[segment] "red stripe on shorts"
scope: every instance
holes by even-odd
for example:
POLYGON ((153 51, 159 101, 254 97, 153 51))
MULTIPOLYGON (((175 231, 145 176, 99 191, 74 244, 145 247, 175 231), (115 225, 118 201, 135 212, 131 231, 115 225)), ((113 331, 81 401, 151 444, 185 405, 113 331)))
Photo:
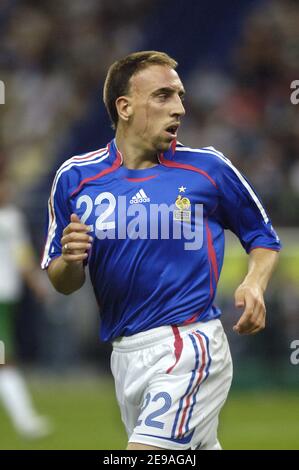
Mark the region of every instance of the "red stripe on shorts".
POLYGON ((168 375, 169 374, 177 364, 181 356, 181 355, 183 348, 183 340, 180 335, 180 332, 177 326, 172 326, 172 328, 174 336, 174 340, 175 356, 176 360, 174 364, 167 370, 168 375))

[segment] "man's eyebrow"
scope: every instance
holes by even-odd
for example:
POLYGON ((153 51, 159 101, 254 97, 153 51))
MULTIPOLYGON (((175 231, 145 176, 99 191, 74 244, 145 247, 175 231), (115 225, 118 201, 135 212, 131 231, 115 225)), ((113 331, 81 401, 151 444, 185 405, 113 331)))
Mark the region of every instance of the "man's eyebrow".
MULTIPOLYGON (((177 92, 177 90, 176 88, 168 87, 163 87, 153 91, 152 95, 154 95, 155 96, 160 94, 161 93, 165 93, 169 94, 177 92)), ((180 88, 178 92, 179 96, 184 96, 185 94, 185 90, 180 88)))

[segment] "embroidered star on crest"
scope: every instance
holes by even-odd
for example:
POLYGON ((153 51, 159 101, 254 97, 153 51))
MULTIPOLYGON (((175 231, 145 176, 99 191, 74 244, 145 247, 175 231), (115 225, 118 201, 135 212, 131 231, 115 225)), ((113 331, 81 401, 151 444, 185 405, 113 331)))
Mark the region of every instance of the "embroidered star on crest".
POLYGON ((186 189, 186 187, 182 186, 178 188, 180 193, 183 192, 184 193, 186 189))

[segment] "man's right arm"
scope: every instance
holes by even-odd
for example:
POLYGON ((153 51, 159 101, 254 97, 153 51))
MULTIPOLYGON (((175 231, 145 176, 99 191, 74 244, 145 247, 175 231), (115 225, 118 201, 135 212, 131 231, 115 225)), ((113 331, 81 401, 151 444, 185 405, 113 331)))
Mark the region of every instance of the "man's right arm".
POLYGON ((68 295, 81 288, 85 281, 85 269, 83 263, 88 255, 87 251, 91 248, 92 237, 88 236, 89 227, 82 223, 76 214, 72 214, 70 224, 64 229, 62 239, 61 237, 62 255, 52 261, 48 268, 48 276, 55 289, 62 294, 68 295))

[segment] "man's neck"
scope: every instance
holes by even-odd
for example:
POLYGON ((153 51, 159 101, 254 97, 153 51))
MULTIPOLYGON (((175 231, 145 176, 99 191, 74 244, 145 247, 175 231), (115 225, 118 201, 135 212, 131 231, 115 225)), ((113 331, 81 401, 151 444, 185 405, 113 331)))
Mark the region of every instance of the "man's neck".
POLYGON ((147 151, 139 145, 137 139, 135 140, 124 135, 121 131, 117 130, 115 138, 117 147, 121 154, 122 154, 124 166, 125 166, 129 169, 144 169, 149 168, 155 166, 159 163, 156 151, 147 151))

